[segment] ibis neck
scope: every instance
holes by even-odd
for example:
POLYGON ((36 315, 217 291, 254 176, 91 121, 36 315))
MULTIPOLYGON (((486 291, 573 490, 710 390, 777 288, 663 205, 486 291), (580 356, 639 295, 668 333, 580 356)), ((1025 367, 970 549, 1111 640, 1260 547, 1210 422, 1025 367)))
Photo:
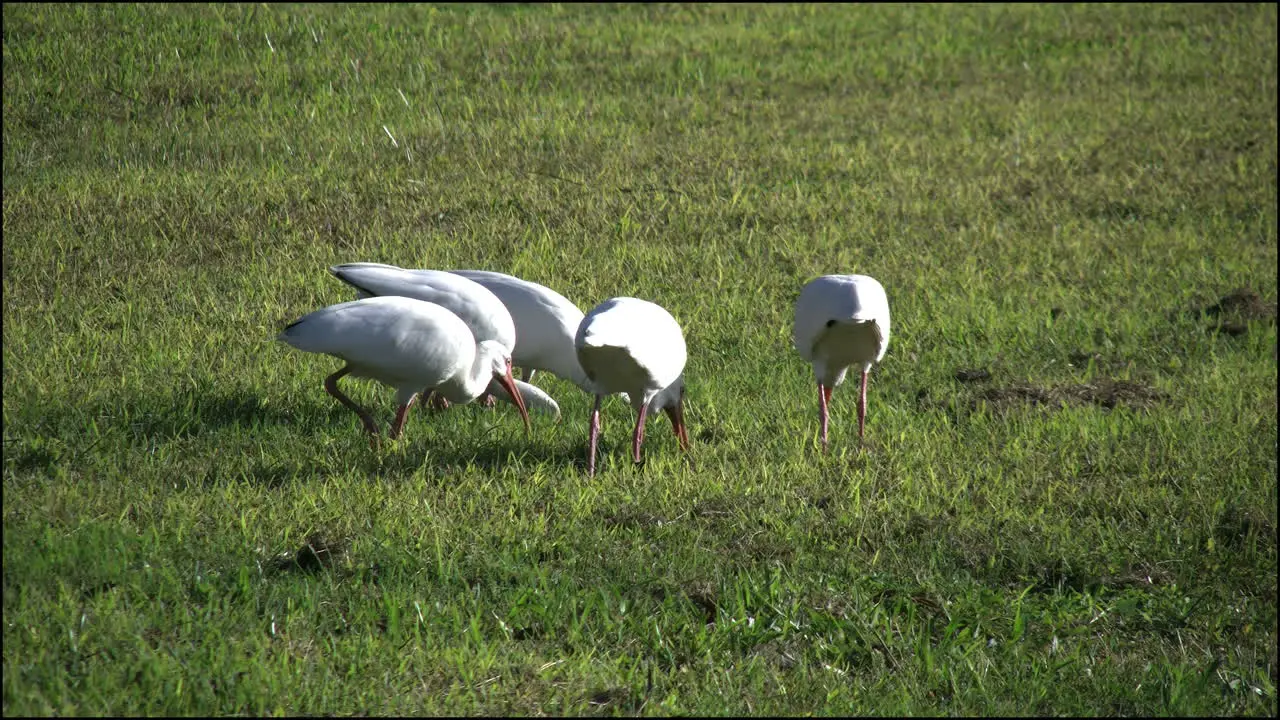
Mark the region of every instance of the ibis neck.
POLYGON ((455 376, 438 388, 438 392, 452 403, 466 403, 480 396, 494 378, 494 354, 500 355, 500 350, 492 347, 488 347, 488 343, 481 343, 477 348, 472 363, 466 371, 455 376))
MULTIPOLYGON (((678 378, 666 387, 651 396, 648 401, 649 412, 655 412, 661 409, 674 407, 680 404, 682 382, 682 378, 678 378)), ((630 398, 631 403, 637 412, 645 403, 642 393, 637 393, 630 398)))

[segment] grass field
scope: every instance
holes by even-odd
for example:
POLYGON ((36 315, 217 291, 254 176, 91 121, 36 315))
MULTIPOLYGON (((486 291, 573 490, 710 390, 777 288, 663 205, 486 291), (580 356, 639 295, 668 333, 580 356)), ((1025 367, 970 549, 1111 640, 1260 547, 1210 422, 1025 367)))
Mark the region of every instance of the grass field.
MULTIPOLYGON (((3 708, 5 715, 202 714, 1277 714, 1277 12, 1274 5, 894 6, 41 6, 3 5, 3 708), (403 439, 371 451, 356 419, 319 385, 340 363, 271 341, 288 321, 353 296, 325 268, 344 261, 505 271, 552 286, 583 308, 625 294, 661 303, 685 328, 691 453, 683 457, 664 418, 650 428, 640 469, 628 457, 631 409, 609 399, 598 475, 583 474, 590 397, 554 376, 535 381, 560 401, 562 421, 537 415, 527 437, 511 407, 413 413, 403 439), (803 282, 823 273, 870 273, 887 287, 895 332, 883 364, 872 373, 866 443, 857 441, 854 383, 836 390, 830 454, 817 450, 817 387, 790 340, 793 304, 803 282)), ((389 423, 392 391, 348 380, 349 393, 389 423)))

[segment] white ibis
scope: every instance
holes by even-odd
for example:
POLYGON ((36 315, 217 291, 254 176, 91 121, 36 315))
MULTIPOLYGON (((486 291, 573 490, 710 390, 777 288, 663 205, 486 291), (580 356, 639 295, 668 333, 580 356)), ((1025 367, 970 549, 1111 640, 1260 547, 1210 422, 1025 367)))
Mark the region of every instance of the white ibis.
POLYGON ((843 381, 850 366, 861 366, 861 386, 858 409, 859 438, 864 434, 868 375, 873 365, 879 363, 885 354, 890 335, 890 317, 888 301, 883 287, 876 279, 863 275, 826 275, 814 279, 804 286, 797 301, 795 310, 794 343, 801 356, 812 365, 818 383, 821 435, 824 451, 827 446, 828 424, 828 409, 833 389, 843 381))
POLYGON ((534 371, 543 370, 574 383, 588 392, 594 392, 577 358, 574 340, 584 314, 576 305, 559 293, 545 286, 502 273, 479 270, 454 270, 450 273, 467 278, 487 288, 506 306, 516 327, 517 341, 512 353, 514 365, 523 369, 524 381, 531 381, 534 371))
MULTIPOLYGON (((359 297, 382 296, 402 296, 434 303, 454 313, 468 326, 477 341, 494 341, 506 348, 509 356, 516 345, 516 329, 510 313, 496 295, 481 285, 459 275, 437 270, 408 270, 385 264, 360 262, 332 266, 329 271, 336 277, 356 289, 359 297)), ((550 396, 527 383, 514 381, 534 407, 559 415, 559 407, 550 396)), ((489 386, 489 392, 510 402, 512 398, 500 383, 489 386)))
POLYGON ((481 394, 492 380, 502 384, 509 392, 529 429, 529 421, 524 402, 511 376, 510 350, 494 340, 477 341, 467 325, 456 314, 436 304, 409 298, 392 296, 368 298, 329 306, 306 315, 285 328, 276 338, 304 352, 329 354, 345 361, 345 366, 325 379, 325 391, 358 414, 375 445, 380 431, 370 415, 341 391, 336 382, 347 374, 373 379, 397 389, 398 408, 388 436, 394 440, 401 435, 407 412, 419 391, 425 388, 434 390, 452 402, 466 404, 481 394))
POLYGON ((590 418, 588 464, 588 473, 593 476, 599 432, 599 414, 604 395, 625 392, 638 414, 632 442, 633 460, 641 463, 641 444, 648 411, 661 409, 668 414, 683 450, 690 448, 683 412, 684 385, 683 374, 687 353, 681 328, 669 312, 654 303, 630 297, 617 297, 605 301, 585 315, 576 333, 575 346, 578 360, 587 377, 595 386, 595 400, 590 418))

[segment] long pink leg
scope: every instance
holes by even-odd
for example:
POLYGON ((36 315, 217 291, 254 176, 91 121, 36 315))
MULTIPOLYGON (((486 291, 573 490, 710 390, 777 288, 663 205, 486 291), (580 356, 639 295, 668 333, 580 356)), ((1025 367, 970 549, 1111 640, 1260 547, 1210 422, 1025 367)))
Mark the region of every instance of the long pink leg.
POLYGON ((828 428, 829 406, 831 396, 833 388, 826 387, 822 382, 818 382, 821 436, 824 452, 828 449, 828 428))
POLYGON ((600 433, 600 411, 602 403, 602 395, 596 395, 589 423, 589 442, 588 465, 588 475, 593 477, 595 470, 595 463, 598 438, 600 433))
POLYGON ((858 410, 859 430, 859 439, 863 438, 865 421, 868 377, 868 371, 864 369, 861 376, 861 384, 859 406, 858 410))
POLYGON ((407 416, 408 410, 417 398, 416 394, 406 403, 399 407, 389 433, 389 437, 393 440, 399 439, 403 429, 407 416))
POLYGON ((636 464, 642 462, 641 453, 641 445, 643 440, 645 420, 647 415, 648 403, 646 403, 641 406, 638 416, 633 436, 633 459, 636 464))
POLYGON ((343 393, 336 384, 338 380, 351 372, 349 364, 326 378, 324 382, 324 386, 327 392, 347 407, 357 413, 366 429, 371 435, 371 443, 376 444, 376 440, 379 435, 377 424, 367 412, 343 393))

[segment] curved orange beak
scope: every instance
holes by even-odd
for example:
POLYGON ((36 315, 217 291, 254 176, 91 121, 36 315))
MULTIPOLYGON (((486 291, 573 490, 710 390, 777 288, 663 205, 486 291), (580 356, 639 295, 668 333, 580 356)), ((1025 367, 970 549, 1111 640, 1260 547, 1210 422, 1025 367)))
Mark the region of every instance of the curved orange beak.
POLYGON ((506 362, 506 370, 505 375, 499 375, 495 374, 495 378, 513 398, 524 422, 527 435, 531 430, 531 426, 529 417, 526 406, 517 386, 515 385, 511 359, 506 362))
POLYGON ((689 451, 690 447, 690 443, 684 418, 683 407, 683 392, 675 405, 664 407, 664 411, 670 419, 674 430, 679 440, 682 450, 689 451))

